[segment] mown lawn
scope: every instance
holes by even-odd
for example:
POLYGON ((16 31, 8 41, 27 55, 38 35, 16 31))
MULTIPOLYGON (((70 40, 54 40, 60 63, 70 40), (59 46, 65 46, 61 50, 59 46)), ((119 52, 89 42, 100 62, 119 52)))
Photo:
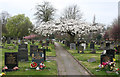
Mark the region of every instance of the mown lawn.
MULTIPOLYGON (((90 54, 91 51, 89 50, 84 51, 85 54, 79 54, 78 55, 77 50, 70 50, 69 47, 68 47, 61 43, 58 44, 61 44, 65 49, 69 50, 67 51, 69 52, 82 64, 89 70, 90 70, 92 74, 97 75, 117 75, 115 72, 111 73, 107 74, 109 73, 105 73, 107 72, 103 70, 98 72, 96 70, 100 69, 99 68, 98 65, 99 67, 100 61, 100 56, 103 51, 104 50, 98 50, 97 49, 96 54, 90 54), (88 62, 87 60, 91 58, 95 58, 96 60, 96 62, 88 62)), ((115 54, 116 62, 116 67, 119 68, 120 68, 120 63, 118 63, 118 57, 120 56, 116 55, 115 54)), ((96 47, 95 47, 96 49, 98 48, 96 47)))
MULTIPOLYGON (((56 61, 51 61, 53 60, 47 61, 45 61, 44 64, 46 65, 46 69, 45 69, 42 71, 43 70, 37 71, 34 69, 30 69, 30 64, 32 61, 31 62, 32 58, 32 57, 29 56, 29 61, 25 62, 19 62, 18 65, 20 69, 17 71, 10 72, 6 72, 6 75, 57 75, 57 65, 56 61)), ((15 46, 15 49, 12 50, 6 49, 7 47, 7 44, 6 45, 5 43, 6 48, 5 48, 0 49, 1 50, 3 51, 0 53, 1 54, 0 57, 0 61, 1 59, 0 63, 0 67, 2 67, 3 69, 4 65, 4 56, 5 52, 18 52, 18 46, 15 46)), ((48 46, 50 49, 50 51, 46 51, 46 56, 56 56, 55 48, 53 44, 49 44, 49 46, 48 46)), ((28 44, 28 56, 30 53, 30 44, 28 44)), ((38 42, 37 42, 34 44, 39 46, 39 48, 41 48, 41 44, 40 46, 38 42)))

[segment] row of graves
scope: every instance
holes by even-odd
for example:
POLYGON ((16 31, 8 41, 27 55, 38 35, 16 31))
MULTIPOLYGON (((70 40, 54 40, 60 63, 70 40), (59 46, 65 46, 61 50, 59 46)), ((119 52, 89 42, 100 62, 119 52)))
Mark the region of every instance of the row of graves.
POLYGON ((115 46, 113 42, 106 41, 106 42, 103 41, 99 42, 91 41, 90 44, 90 48, 88 48, 88 42, 84 41, 79 41, 75 43, 70 43, 69 41, 63 40, 62 39, 62 43, 66 45, 68 47, 70 47, 70 49, 74 49, 74 50, 78 49, 78 53, 83 54, 85 50, 89 50, 92 52, 89 52, 95 54, 96 52, 96 50, 102 50, 112 49, 116 49, 116 54, 119 54, 120 52, 118 49, 120 46, 120 45, 116 46, 115 46), (101 47, 99 47, 96 49, 95 50, 95 45, 99 45, 101 47))
MULTIPOLYGON (((38 48, 38 45, 34 45, 35 41, 32 41, 32 45, 30 45, 30 55, 28 55, 28 45, 24 43, 24 41, 22 41, 22 42, 19 46, 18 44, 18 52, 5 52, 5 66, 2 71, 4 72, 5 71, 12 71, 20 69, 17 67, 19 67, 18 64, 19 61, 22 62, 20 61, 25 62, 29 62, 28 57, 29 56, 33 57, 32 58, 32 63, 30 64, 31 66, 31 68, 36 68, 38 70, 43 68, 46 66, 42 63, 45 61, 46 61, 46 51, 48 51, 47 45, 48 46, 49 45, 49 41, 46 41, 46 43, 42 43, 42 41, 38 42, 41 44, 42 44, 42 48, 38 48)), ((52 41, 51 43, 53 43, 52 41)))
MULTIPOLYGON (((111 72, 116 72, 118 74, 119 69, 115 67, 116 63, 115 60, 116 62, 115 55, 116 54, 120 55, 120 45, 115 46, 113 42, 107 42, 109 41, 105 42, 101 42, 97 45, 104 46, 99 48, 102 48, 99 50, 103 50, 102 54, 100 56, 100 63, 99 68, 101 68, 95 71, 105 70, 106 72, 113 71, 111 72)), ((70 43, 67 41, 68 42, 65 41, 61 43, 65 44, 67 44, 65 45, 70 47, 70 49, 74 49, 74 50, 78 49, 78 53, 80 54, 84 54, 84 49, 85 51, 88 46, 88 44, 86 42, 82 41, 75 43, 70 43)), ((89 53, 95 54, 96 53, 95 44, 98 44, 93 41, 91 41, 90 44, 90 50, 93 51, 89 53)), ((88 62, 95 62, 96 61, 95 58, 92 58, 88 59, 88 62)), ((120 63, 119 59, 118 60, 120 63)))

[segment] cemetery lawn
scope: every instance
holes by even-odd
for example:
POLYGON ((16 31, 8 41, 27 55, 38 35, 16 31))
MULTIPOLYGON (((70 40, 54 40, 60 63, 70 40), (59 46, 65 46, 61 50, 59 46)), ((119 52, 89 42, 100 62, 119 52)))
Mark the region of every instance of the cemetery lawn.
MULTIPOLYGON (((9 72, 6 73, 6 75, 57 75, 57 65, 56 61, 51 61, 53 60, 47 61, 45 61, 44 64, 46 65, 46 69, 45 69, 42 71, 37 71, 34 69, 30 69, 30 64, 32 61, 31 62, 32 58, 33 57, 27 56, 29 57, 29 61, 25 62, 20 62, 18 63, 18 67, 21 68, 17 71, 9 72)), ((7 49, 8 44, 7 44, 5 44, 5 48, 2 48, 2 54, 1 52, 2 56, 1 54, 0 57, 2 57, 2 60, 0 63, 3 69, 4 65, 4 56, 5 52, 18 52, 18 46, 16 46, 14 47, 16 48, 11 50, 7 49), (1 63, 2 62, 2 65, 1 63)), ((55 48, 53 44, 49 44, 48 48, 50 48, 50 51, 46 51, 46 56, 56 56, 55 48)), ((28 55, 30 55, 30 44, 28 44, 28 55)), ((41 45, 39 45, 39 48, 41 48, 41 45)), ((37 43, 34 44, 37 45, 37 43)), ((11 44, 9 44, 9 45, 13 45, 11 44)))
MULTIPOLYGON (((19 62, 18 67, 19 65, 20 70, 11 72, 7 72, 6 75, 57 75, 57 66, 56 61, 52 61, 52 60, 49 62, 45 61, 44 64, 46 65, 46 69, 45 69, 42 71, 37 71, 34 69, 30 69, 30 64, 32 59, 29 55, 29 61, 27 62, 19 62), (26 72, 26 70, 27 70, 27 71, 26 72)), ((17 52, 17 51, 15 48, 14 50, 2 49, 2 56, 1 54, 2 58, 2 67, 4 67, 4 53, 7 52, 17 52)))
MULTIPOLYGON (((69 47, 68 47, 61 43, 58 44, 61 44, 65 49, 66 47, 66 50, 70 53, 82 64, 89 70, 90 70, 92 74, 97 75, 117 75, 115 72, 111 73, 107 74, 109 73, 105 73, 107 72, 103 70, 104 71, 98 71, 100 72, 95 71, 99 69, 99 67, 98 67, 100 63, 100 56, 103 51, 104 50, 98 50, 97 49, 96 54, 90 54, 91 51, 88 50, 83 52, 86 54, 79 54, 78 55, 77 50, 70 50, 69 47), (96 62, 88 62, 87 60, 91 58, 95 58, 96 60, 96 62)), ((118 61, 118 55, 115 55, 116 63, 116 68, 120 68, 118 61)))
POLYGON ((52 61, 48 62, 47 61, 43 63, 47 66, 46 67, 44 70, 40 70, 38 71, 35 69, 30 69, 30 63, 32 62, 19 62, 19 68, 21 68, 17 71, 9 72, 6 73, 6 75, 57 75, 57 66, 56 61, 52 61))

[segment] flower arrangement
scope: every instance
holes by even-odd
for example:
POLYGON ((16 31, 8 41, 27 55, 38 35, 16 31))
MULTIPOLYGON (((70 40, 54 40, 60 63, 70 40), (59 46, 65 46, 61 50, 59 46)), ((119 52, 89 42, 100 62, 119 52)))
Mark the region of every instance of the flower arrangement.
POLYGON ((6 65, 5 68, 4 66, 2 70, 3 72, 6 71, 14 71, 20 69, 16 66, 12 69, 8 69, 8 67, 6 65))
POLYGON ((1 73, 0 76, 2 76, 7 75, 5 73, 1 73))
POLYGON ((101 62, 103 63, 99 65, 99 68, 103 70, 109 71, 113 71, 118 72, 119 70, 119 68, 115 68, 116 65, 115 60, 113 57, 113 62, 108 61, 106 62, 101 62))
POLYGON ((42 70, 46 68, 44 67, 46 67, 44 63, 42 62, 39 64, 35 63, 37 62, 33 62, 30 64, 31 68, 35 68, 36 70, 40 70, 41 69, 42 70))
POLYGON ((30 64, 31 68, 36 68, 37 67, 37 63, 35 62, 33 62, 30 64))
POLYGON ((44 69, 46 67, 44 63, 42 63, 44 62, 40 63, 40 67, 39 65, 40 69, 44 69))

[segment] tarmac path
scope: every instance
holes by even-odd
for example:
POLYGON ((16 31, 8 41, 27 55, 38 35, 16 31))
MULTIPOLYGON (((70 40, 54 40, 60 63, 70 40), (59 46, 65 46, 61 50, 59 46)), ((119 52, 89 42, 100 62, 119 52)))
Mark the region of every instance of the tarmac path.
POLYGON ((58 75, 84 75, 88 76, 90 74, 79 64, 78 63, 64 48, 56 42, 55 41, 56 51, 56 59, 58 67, 58 75))

